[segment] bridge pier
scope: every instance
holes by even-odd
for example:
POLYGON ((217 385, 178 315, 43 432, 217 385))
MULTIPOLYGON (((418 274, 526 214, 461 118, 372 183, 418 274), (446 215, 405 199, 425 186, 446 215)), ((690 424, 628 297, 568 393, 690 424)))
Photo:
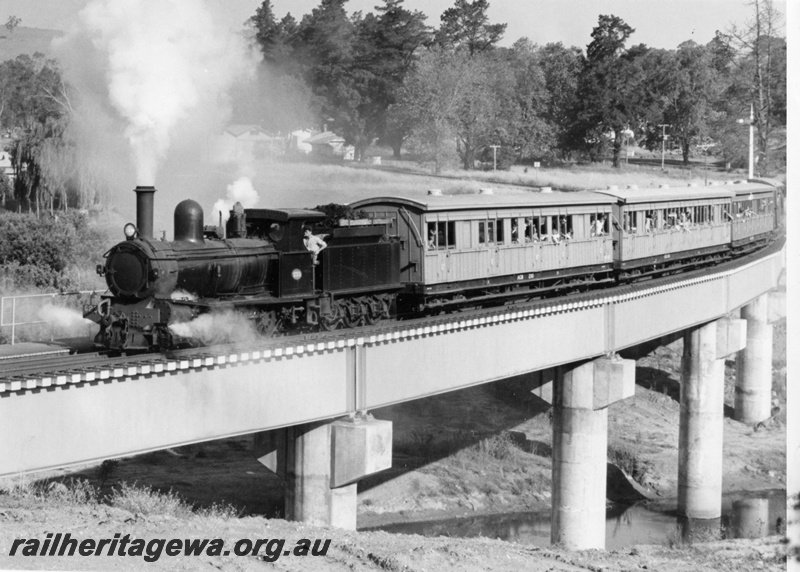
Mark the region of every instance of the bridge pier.
POLYGON ((363 477, 391 467, 392 425, 390 421, 378 421, 369 416, 340 419, 332 422, 315 422, 254 434, 254 452, 259 461, 272 471, 283 476, 286 482, 285 519, 320 526, 332 526, 352 530, 356 530, 357 481, 363 477))
POLYGON ((737 363, 734 412, 734 418, 738 421, 750 424, 762 421, 771 415, 772 375, 772 351, 773 327, 769 320, 770 294, 764 294, 741 309, 741 317, 747 321, 747 346, 737 354, 737 363))
POLYGON ((684 335, 680 405, 678 484, 678 515, 694 519, 715 519, 721 516, 724 387, 724 358, 744 347, 746 326, 744 320, 733 320, 721 319, 693 329, 684 335))
POLYGON ((553 404, 552 504, 551 517, 551 542, 569 549, 605 549, 607 434, 608 406, 612 403, 633 395, 635 388, 635 362, 615 356, 556 368, 555 379, 534 390, 535 394, 553 404))

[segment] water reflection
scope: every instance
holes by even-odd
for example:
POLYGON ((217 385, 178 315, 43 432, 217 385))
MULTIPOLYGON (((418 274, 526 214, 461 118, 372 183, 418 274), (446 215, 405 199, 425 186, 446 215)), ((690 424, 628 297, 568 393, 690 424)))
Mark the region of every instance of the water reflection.
MULTIPOLYGON (((606 549, 611 550, 641 544, 666 544, 670 545, 709 541, 725 538, 755 538, 784 532, 780 528, 785 520, 786 494, 783 490, 723 495, 723 518, 703 520, 677 518, 674 502, 642 503, 631 506, 616 505, 607 511, 606 528, 606 549)), ((550 544, 550 513, 548 511, 507 514, 389 525, 379 528, 388 532, 433 536, 478 537, 498 538, 512 542, 543 547, 550 544)))

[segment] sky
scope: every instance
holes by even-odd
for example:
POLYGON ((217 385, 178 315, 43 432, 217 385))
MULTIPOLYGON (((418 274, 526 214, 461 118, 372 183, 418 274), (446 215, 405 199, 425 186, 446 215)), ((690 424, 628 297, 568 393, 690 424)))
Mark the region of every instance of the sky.
MULTIPOLYGON (((643 43, 656 48, 675 48, 684 41, 693 40, 702 44, 711 40, 716 30, 725 30, 732 23, 743 23, 748 18, 750 11, 747 0, 490 0, 489 14, 491 23, 508 23, 503 44, 509 45, 521 37, 527 37, 535 43, 561 42, 568 46, 585 47, 589 42, 591 32, 601 14, 613 14, 620 17, 636 30, 629 42, 643 43)), ((0 0, 0 19, 3 23, 11 15, 21 17, 21 26, 52 29, 67 29, 87 0, 0 0)), ((207 0, 221 8, 220 13, 229 27, 236 29, 255 12, 262 0, 207 0)), ((429 26, 438 26, 441 13, 454 4, 454 0, 405 0, 404 7, 413 10, 420 10, 427 14, 429 26)), ((274 11, 280 18, 290 11, 298 20, 318 5, 320 0, 273 0, 274 11)), ((357 11, 371 12, 382 0, 349 0, 346 6, 349 13, 357 11)), ((777 0, 777 6, 782 12, 786 12, 786 0, 777 0)))

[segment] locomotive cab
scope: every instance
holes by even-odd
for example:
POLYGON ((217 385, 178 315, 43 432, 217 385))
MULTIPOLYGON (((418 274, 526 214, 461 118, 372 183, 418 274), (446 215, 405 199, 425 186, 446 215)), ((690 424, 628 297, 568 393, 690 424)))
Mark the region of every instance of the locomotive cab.
MULTIPOLYGON (((232 212, 228 222, 228 236, 235 235, 243 230, 247 237, 269 240, 279 253, 277 291, 275 295, 281 298, 301 297, 312 294, 321 287, 321 278, 316 276, 312 257, 304 245, 303 227, 311 226, 316 234, 326 215, 318 211, 303 209, 242 209, 238 203, 232 212)), ((324 253, 319 259, 324 265, 324 253)))

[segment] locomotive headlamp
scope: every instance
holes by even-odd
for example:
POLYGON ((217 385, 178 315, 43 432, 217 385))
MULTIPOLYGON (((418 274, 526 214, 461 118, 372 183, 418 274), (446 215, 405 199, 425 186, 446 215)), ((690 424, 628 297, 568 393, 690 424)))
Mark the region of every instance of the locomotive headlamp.
POLYGON ((135 237, 137 233, 137 229, 135 225, 131 223, 127 223, 124 227, 124 234, 127 240, 131 240, 135 237))

